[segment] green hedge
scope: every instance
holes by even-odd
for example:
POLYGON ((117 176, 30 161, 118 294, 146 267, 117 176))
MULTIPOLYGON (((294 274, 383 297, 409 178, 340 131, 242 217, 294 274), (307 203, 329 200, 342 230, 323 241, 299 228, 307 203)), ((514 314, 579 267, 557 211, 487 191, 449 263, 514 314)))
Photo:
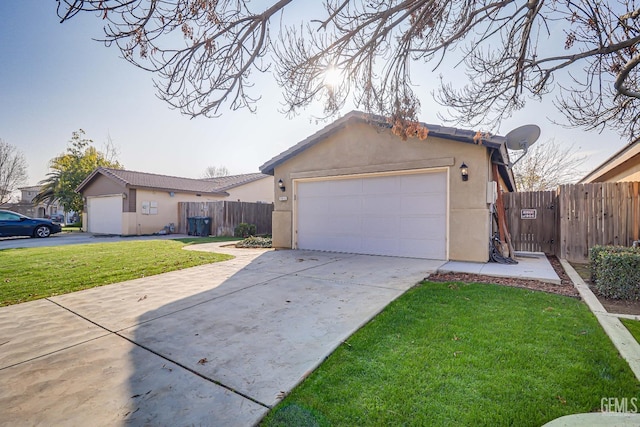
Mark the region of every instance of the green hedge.
POLYGON ((255 236, 256 232, 256 225, 254 224, 242 223, 235 227, 234 232, 234 236, 237 237, 246 238, 250 236, 255 236))
POLYGON ((596 287, 604 297, 615 299, 634 300, 640 300, 640 248, 613 246, 595 246, 590 249, 590 255, 591 275, 596 287))

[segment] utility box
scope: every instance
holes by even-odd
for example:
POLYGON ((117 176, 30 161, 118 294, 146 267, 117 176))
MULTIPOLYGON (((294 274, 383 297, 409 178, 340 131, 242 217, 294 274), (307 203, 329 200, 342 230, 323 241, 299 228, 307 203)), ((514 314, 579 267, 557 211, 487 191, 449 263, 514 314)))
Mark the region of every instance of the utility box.
POLYGON ((211 233, 211 225, 212 219, 209 217, 187 217, 188 225, 188 235, 201 236, 209 236, 211 233))

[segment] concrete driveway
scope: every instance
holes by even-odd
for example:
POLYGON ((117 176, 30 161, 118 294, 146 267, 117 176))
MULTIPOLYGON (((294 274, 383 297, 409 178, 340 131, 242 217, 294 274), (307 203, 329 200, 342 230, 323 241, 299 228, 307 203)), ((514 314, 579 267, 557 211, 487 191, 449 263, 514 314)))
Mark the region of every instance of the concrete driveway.
POLYGON ((59 425, 250 426, 260 420, 277 402, 350 335, 392 301, 443 263, 439 261, 301 251, 241 250, 210 244, 191 247, 235 254, 234 260, 183 270, 18 305, 0 308, 0 425, 59 425))

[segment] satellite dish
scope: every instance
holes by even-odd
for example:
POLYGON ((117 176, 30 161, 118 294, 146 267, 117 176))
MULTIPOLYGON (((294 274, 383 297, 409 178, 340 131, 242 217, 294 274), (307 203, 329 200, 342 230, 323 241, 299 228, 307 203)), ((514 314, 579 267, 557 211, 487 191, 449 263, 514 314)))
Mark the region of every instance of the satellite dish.
POLYGON ((506 145, 509 150, 519 151, 522 150, 523 154, 514 162, 509 165, 510 169, 512 167, 525 156, 528 150, 539 138, 541 131, 537 125, 529 124, 531 125, 525 125, 512 130, 506 136, 506 145))

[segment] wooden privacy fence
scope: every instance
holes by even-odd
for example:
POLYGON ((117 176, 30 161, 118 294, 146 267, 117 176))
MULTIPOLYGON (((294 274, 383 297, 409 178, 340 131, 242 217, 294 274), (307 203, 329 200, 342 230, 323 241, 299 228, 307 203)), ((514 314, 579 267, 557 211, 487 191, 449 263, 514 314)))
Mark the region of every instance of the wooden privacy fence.
POLYGON ((616 245, 629 246, 640 238, 640 203, 639 190, 640 182, 622 182, 618 183, 602 183, 567 185, 560 186, 558 193, 560 208, 561 247, 559 257, 571 260, 588 260, 588 249, 595 245, 616 245))
POLYGON ((211 230, 211 234, 217 236, 233 236, 235 227, 241 223, 256 224, 256 234, 271 234, 272 230, 272 225, 271 221, 273 208, 273 204, 269 203, 254 203, 230 201, 218 201, 216 202, 180 202, 178 205, 178 225, 177 232, 183 234, 187 234, 188 230, 188 218, 193 217, 209 217, 212 219, 211 230))
POLYGON ((616 245, 629 246, 635 241, 640 240, 640 182, 621 182, 619 183, 599 183, 562 185, 556 191, 509 193, 504 195, 506 209, 512 243, 516 250, 531 251, 543 251, 572 261, 587 262, 589 248, 596 245, 616 245))

